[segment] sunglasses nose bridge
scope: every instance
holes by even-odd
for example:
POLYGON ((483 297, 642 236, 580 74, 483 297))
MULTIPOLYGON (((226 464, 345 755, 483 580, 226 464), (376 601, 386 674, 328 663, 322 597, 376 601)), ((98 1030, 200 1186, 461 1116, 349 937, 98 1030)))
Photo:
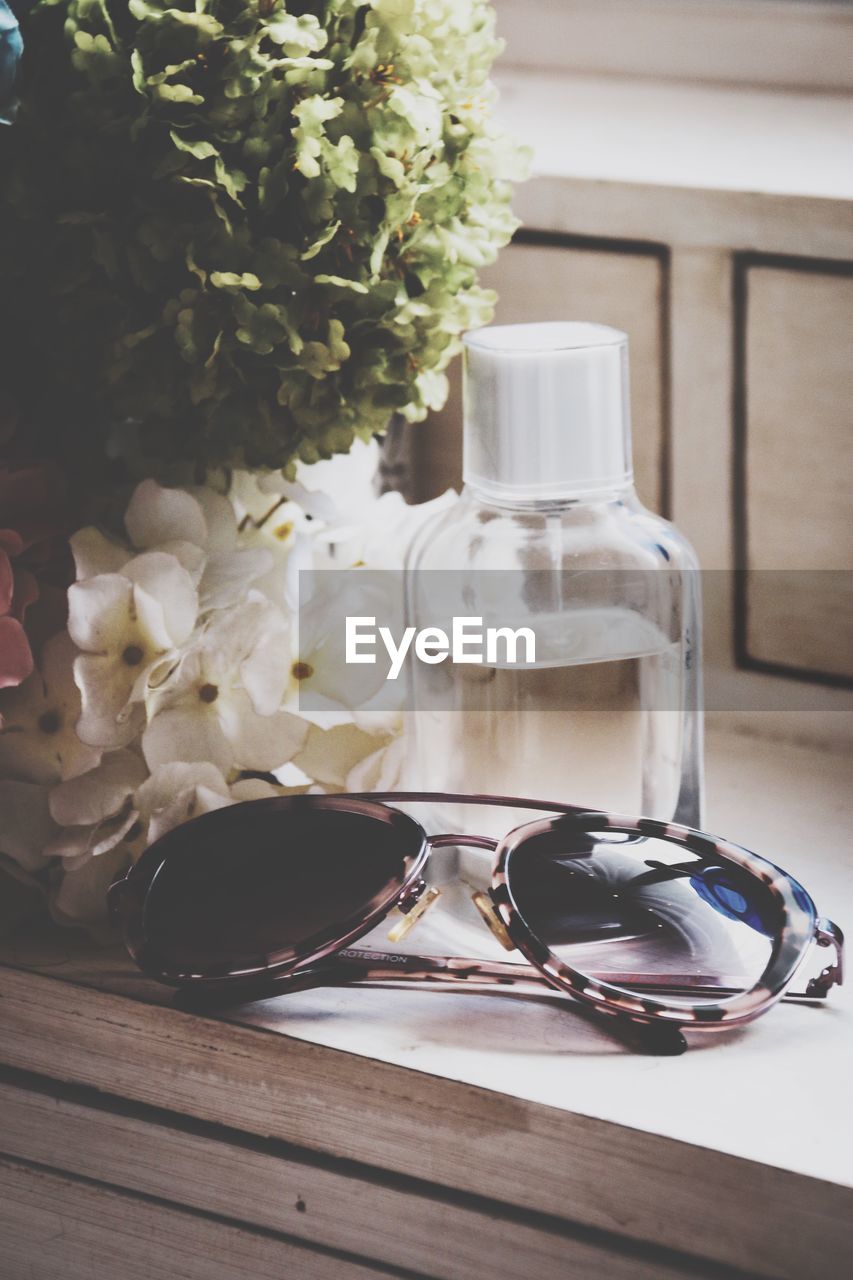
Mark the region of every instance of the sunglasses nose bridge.
MULTIPOLYGON (((402 917, 388 932, 388 939, 393 942, 398 942, 406 937, 440 896, 440 889, 429 887, 421 877, 416 884, 410 886, 397 903, 397 907, 402 917)), ((427 838, 427 848, 429 853, 438 848, 465 845, 495 851, 499 842, 489 837, 456 833, 441 833, 427 838)))

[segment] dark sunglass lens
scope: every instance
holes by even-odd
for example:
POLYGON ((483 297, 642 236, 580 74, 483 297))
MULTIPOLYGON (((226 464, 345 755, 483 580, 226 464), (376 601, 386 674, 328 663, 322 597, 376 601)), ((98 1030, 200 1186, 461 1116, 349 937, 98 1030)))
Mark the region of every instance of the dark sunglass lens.
POLYGON ((570 823, 556 822, 551 830, 522 842, 509 856, 507 871, 512 901, 531 933, 561 961, 577 971, 626 989, 701 1003, 754 988, 767 969, 782 920, 778 902, 759 878, 714 856, 701 856, 673 840, 606 832, 579 831, 570 823))
POLYGON ((289 809, 259 801, 253 805, 223 809, 169 833, 156 847, 163 860, 145 900, 143 927, 146 958, 151 965, 170 975, 222 976, 263 968, 295 952, 303 956, 347 933, 374 906, 396 892, 421 846, 422 832, 415 822, 398 813, 391 822, 371 814, 295 804, 289 809))

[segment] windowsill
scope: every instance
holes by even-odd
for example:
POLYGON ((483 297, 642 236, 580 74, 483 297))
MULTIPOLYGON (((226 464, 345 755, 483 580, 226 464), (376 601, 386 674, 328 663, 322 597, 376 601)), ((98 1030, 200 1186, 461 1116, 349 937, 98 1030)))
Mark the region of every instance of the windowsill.
POLYGON ((648 77, 654 79, 769 87, 821 92, 850 93, 853 87, 853 17, 848 0, 627 0, 495 0, 500 35, 505 38, 513 64, 533 69, 648 77))
POLYGON ((764 90, 527 70, 504 66, 497 77, 501 93, 499 116, 516 137, 534 148, 532 176, 653 186, 848 201, 853 200, 853 98, 838 95, 764 90))
MULTIPOLYGON (((644 1058, 627 1053, 606 1032, 549 1002, 511 1002, 485 996, 357 990, 303 992, 235 1010, 225 1021, 240 1035, 241 1055, 228 1057, 225 1026, 156 1007, 169 1002, 168 992, 140 977, 121 949, 100 950, 55 929, 40 939, 30 935, 2 943, 0 962, 5 986, 15 977, 24 997, 0 1000, 0 1062, 228 1124, 245 1126, 314 1147, 423 1178, 433 1164, 452 1167, 453 1120, 461 1086, 486 1091, 503 1144, 517 1128, 532 1141, 528 1108, 542 1108, 547 1128, 584 1116, 578 1132, 590 1136, 587 1122, 607 1122, 611 1156, 626 1188, 650 1179, 643 1195, 664 1194, 668 1174, 643 1168, 643 1141, 669 1139, 666 1167, 691 1166, 684 1188, 697 1190, 692 1209, 714 1220, 715 1203, 703 1200, 703 1181, 723 1156, 754 1162, 739 1169, 745 1195, 756 1164, 779 1170, 824 1188, 853 1188, 853 1100, 849 1086, 851 987, 833 991, 824 1008, 785 1003, 742 1030, 700 1038, 683 1058, 644 1058), (427 1124, 414 1149, 379 1140, 365 1119, 369 1078, 347 1071, 361 1085, 326 1111, 324 1074, 342 1055, 376 1062, 383 1116, 404 1115, 408 1131, 427 1092, 438 1107, 443 1088, 449 1126, 435 1140, 427 1124), (311 1046, 313 1067, 308 1095, 290 1071, 298 1042, 311 1046), (271 1035, 279 1040, 278 1068, 258 1089, 254 1058, 264 1061, 271 1035), (619 1156, 611 1141, 618 1133, 632 1150, 619 1156), (133 1036, 133 1060, 125 1060, 124 1033, 133 1036), (220 1026, 223 1054, 213 1051, 220 1026)), ((709 829, 742 841, 801 878, 822 910, 844 925, 853 920, 853 866, 846 853, 852 811, 848 757, 714 732, 708 740, 709 829)), ((499 1161, 481 1166, 482 1185, 467 1188, 512 1200, 517 1189, 529 1206, 554 1213, 549 1186, 520 1165, 499 1161)), ((783 1209, 769 1198, 753 1226, 762 1236, 783 1209)), ((429 925, 425 923, 412 947, 429 946, 429 925)), ((660 1236, 663 1243, 677 1245, 677 1231, 660 1236)), ((466 1151, 470 1136, 464 1128, 456 1135, 466 1151)))

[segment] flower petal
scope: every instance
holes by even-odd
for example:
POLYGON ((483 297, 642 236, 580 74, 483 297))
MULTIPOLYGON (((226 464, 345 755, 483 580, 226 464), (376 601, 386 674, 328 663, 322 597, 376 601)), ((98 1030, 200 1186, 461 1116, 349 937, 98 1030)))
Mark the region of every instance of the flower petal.
POLYGON ((103 654, 111 648, 118 648, 126 632, 131 615, 132 585, 125 576, 110 572, 71 585, 68 592, 68 631, 75 644, 86 652, 103 654))
POLYGON ((4 550, 0 548, 0 615, 4 615, 10 612, 14 591, 14 578, 10 559, 4 550))
POLYGON ((204 548, 207 537, 207 528, 200 504, 191 494, 179 489, 167 489, 150 479, 141 482, 136 489, 125 514, 125 526, 132 542, 137 548, 148 549, 171 540, 187 541, 204 548))
POLYGON ((200 605, 204 611, 232 607, 245 597, 247 585, 269 572, 274 566, 272 551, 260 548, 214 555, 209 558, 199 588, 200 605))
MULTIPOLYGON (((135 586, 134 598, 141 615, 139 589, 157 602, 161 609, 170 643, 160 645, 164 648, 184 643, 194 629, 198 608, 197 594, 190 575, 176 557, 162 552, 147 552, 133 559, 124 568, 124 574, 135 586)), ((158 635, 158 642, 162 642, 162 637, 158 635)))
POLYGON ((0 617, 0 689, 19 686, 33 671, 33 658, 28 639, 20 622, 14 617, 0 617))
POLYGON ((291 760, 303 747, 308 731, 307 722, 283 710, 271 715, 260 715, 255 712, 247 694, 238 690, 229 700, 228 712, 222 716, 222 730, 227 739, 233 768, 270 772, 291 760))
POLYGON ((145 720, 144 708, 139 704, 128 707, 135 681, 134 670, 108 657, 84 654, 75 661, 75 675, 81 692, 82 708, 76 727, 77 734, 82 742, 92 747, 111 749, 125 747, 137 737, 145 720))
POLYGON ((151 719, 142 737, 143 753, 150 769, 177 761, 191 762, 208 761, 227 775, 233 766, 233 748, 224 734, 217 715, 206 707, 198 710, 190 706, 179 706, 161 711, 151 719))
POLYGON ((233 507, 229 499, 206 486, 202 486, 192 490, 192 495, 202 509, 206 525, 207 535, 203 544, 208 553, 221 553, 233 548, 237 539, 237 522, 233 507))
POLYGON ((77 580, 83 580, 103 574, 118 573, 131 557, 131 553, 121 544, 106 536, 97 528, 90 526, 79 531, 71 537, 70 543, 75 563, 77 580))
MULTIPOLYGON (((133 601, 129 619, 137 623, 136 639, 142 642, 139 646, 150 660, 152 655, 161 655, 172 650, 172 637, 166 621, 164 608, 160 600, 139 585, 133 584, 133 601)), ((133 634, 132 630, 124 639, 130 640, 133 634)))
POLYGON ((355 518, 355 513, 365 511, 375 498, 375 484, 379 463, 380 451, 378 442, 372 438, 368 441, 355 439, 348 454, 339 454, 329 459, 321 460, 310 465, 298 464, 296 470, 297 482, 310 483, 311 491, 316 494, 318 490, 337 510, 355 518))
POLYGON ((50 812, 55 821, 63 826, 95 824, 115 815, 122 809, 128 797, 145 779, 148 771, 142 759, 131 750, 119 750, 105 755, 99 766, 88 773, 71 781, 62 783, 53 788, 50 798, 50 812))
POLYGON ((152 842, 181 824, 203 814, 229 805, 233 803, 228 793, 224 795, 217 789, 201 785, 183 790, 167 807, 159 811, 152 817, 149 828, 149 840, 152 842))
POLYGON ((243 601, 242 606, 216 612, 211 618, 202 636, 200 651, 202 667, 217 682, 231 682, 236 679, 240 666, 251 652, 257 638, 258 629, 264 620, 267 603, 259 594, 252 593, 243 601))
POLYGON ((185 568, 191 579, 194 586, 198 585, 204 571, 207 559, 204 550, 189 542, 178 540, 171 540, 158 546, 157 551, 173 556, 185 568))
POLYGON ((0 700, 0 776, 29 782, 54 783, 86 772, 99 763, 100 752, 81 742, 75 730, 81 707, 80 696, 73 677, 73 666, 76 649, 66 632, 60 632, 46 642, 42 650, 40 671, 35 671, 21 686, 4 691, 0 700))
POLYGON ((71 865, 79 865, 88 858, 103 856, 118 844, 138 822, 139 815, 128 801, 119 813, 102 822, 91 825, 63 827, 54 839, 49 842, 46 850, 50 855, 71 860, 71 865))
POLYGON ((312 724, 309 729, 304 747, 293 759, 293 763, 311 778, 320 783, 342 787, 346 784, 347 778, 356 765, 377 751, 377 747, 386 745, 383 741, 352 724, 335 726, 329 729, 324 729, 312 724))
POLYGON ((402 772, 406 756, 406 746, 405 739, 401 737, 393 740, 359 762, 347 774, 344 785, 347 791, 386 791, 396 789, 401 783, 402 772))
POLYGON ((75 662, 75 678, 81 693, 81 708, 84 715, 92 714, 108 717, 117 721, 130 701, 137 676, 137 668, 129 666, 118 657, 118 661, 110 655, 84 654, 78 656, 75 662))
POLYGON ((90 858, 79 868, 72 870, 59 869, 52 878, 49 899, 50 912, 55 921, 63 925, 89 927, 105 926, 108 918, 107 892, 111 884, 129 864, 130 860, 127 849, 121 844, 103 856, 90 858))
POLYGON ((176 795, 186 790, 202 787, 225 796, 229 794, 228 788, 220 771, 210 762, 175 763, 156 767, 149 776, 138 788, 135 795, 135 804, 145 822, 157 812, 166 808, 174 799, 176 795))
POLYGON ((286 618, 272 606, 268 606, 259 614, 256 641, 251 652, 243 661, 240 668, 240 678, 251 699, 255 711, 261 715, 271 715, 281 708, 290 677, 291 656, 288 642, 289 630, 286 618))

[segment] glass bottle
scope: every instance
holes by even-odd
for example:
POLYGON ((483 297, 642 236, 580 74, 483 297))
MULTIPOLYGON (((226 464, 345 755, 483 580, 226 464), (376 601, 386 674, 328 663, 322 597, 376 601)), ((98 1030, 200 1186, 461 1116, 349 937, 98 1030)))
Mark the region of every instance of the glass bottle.
MULTIPOLYGON (((406 573, 407 621, 418 627, 433 625, 452 600, 486 626, 528 625, 536 635, 533 664, 414 664, 405 784, 422 790, 480 792, 559 800, 701 826, 703 771, 698 563, 689 542, 670 523, 644 508, 633 489, 626 334, 594 324, 553 323, 490 327, 465 337, 464 486, 456 504, 422 528, 410 551, 406 573)), ((431 816, 446 829, 476 827, 495 836, 534 816, 528 811, 490 811, 488 831, 482 811, 445 806, 431 816)))

